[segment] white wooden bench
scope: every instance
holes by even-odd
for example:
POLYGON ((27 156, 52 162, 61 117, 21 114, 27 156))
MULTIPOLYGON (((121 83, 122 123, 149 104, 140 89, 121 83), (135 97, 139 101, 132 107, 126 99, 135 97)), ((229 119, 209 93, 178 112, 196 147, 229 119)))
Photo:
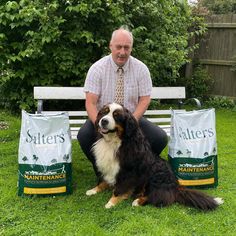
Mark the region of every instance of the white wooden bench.
MULTIPOLYGON (((59 112, 57 111, 43 111, 43 100, 85 100, 85 94, 82 87, 34 87, 34 99, 38 99, 37 109, 37 113, 50 114, 54 114, 59 112)), ((179 102, 186 98, 185 87, 153 87, 151 97, 153 99, 177 99, 179 102)), ((147 110, 144 115, 152 122, 158 125, 164 129, 169 136, 170 133, 171 109, 163 110, 159 110, 147 110)), ((69 114, 70 125, 71 131, 72 139, 76 139, 77 134, 81 126, 86 120, 88 118, 87 113, 84 109, 79 111, 67 111, 69 114)), ((195 100, 198 106, 201 106, 199 101, 196 98, 195 100)))

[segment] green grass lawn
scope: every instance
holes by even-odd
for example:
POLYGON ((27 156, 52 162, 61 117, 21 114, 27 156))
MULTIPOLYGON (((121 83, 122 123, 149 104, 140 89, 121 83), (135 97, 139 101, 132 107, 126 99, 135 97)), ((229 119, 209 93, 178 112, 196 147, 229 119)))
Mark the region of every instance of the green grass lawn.
MULTIPOLYGON (((178 235, 182 236, 189 235, 203 236, 214 235, 236 235, 236 179, 235 175, 236 161, 236 111, 216 110, 217 129, 219 186, 215 189, 203 190, 212 195, 224 198, 225 203, 216 210, 212 212, 205 213, 194 209, 182 206, 176 204, 166 208, 161 209, 149 206, 135 208, 131 207, 132 199, 125 201, 110 210, 103 207, 111 195, 111 192, 107 191, 99 194, 95 196, 87 197, 84 192, 96 184, 94 173, 89 163, 81 151, 78 143, 73 140, 73 194, 66 196, 28 197, 30 196, 21 197, 17 196, 18 149, 20 126, 20 118, 0 110, 0 226, 0 235, 25 235, 29 236, 36 235, 109 235, 169 235, 178 235)), ((167 149, 162 155, 167 156, 167 149)))

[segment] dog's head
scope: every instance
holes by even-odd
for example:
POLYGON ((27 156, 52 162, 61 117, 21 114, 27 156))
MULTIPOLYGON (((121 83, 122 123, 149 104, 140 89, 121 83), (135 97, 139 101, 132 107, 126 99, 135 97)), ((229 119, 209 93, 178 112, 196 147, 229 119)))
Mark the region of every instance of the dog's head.
POLYGON ((116 135, 120 138, 131 137, 136 130, 137 130, 138 126, 136 119, 135 119, 130 111, 119 104, 115 103, 110 103, 112 104, 105 105, 99 112, 96 119, 95 126, 98 132, 104 136, 111 134, 115 134, 116 135))

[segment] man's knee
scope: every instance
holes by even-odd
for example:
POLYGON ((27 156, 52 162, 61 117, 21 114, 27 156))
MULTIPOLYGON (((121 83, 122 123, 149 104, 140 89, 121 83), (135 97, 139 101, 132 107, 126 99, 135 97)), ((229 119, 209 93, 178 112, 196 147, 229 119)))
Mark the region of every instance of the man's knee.
POLYGON ((92 122, 88 120, 87 120, 83 126, 80 129, 77 135, 77 140, 78 140, 83 151, 87 150, 88 149, 90 150, 91 147, 95 141, 96 137, 94 127, 92 122))
POLYGON ((140 123, 140 126, 144 134, 149 142, 154 153, 158 154, 158 156, 167 145, 168 141, 168 137, 165 131, 151 122, 144 118, 143 117, 140 123))

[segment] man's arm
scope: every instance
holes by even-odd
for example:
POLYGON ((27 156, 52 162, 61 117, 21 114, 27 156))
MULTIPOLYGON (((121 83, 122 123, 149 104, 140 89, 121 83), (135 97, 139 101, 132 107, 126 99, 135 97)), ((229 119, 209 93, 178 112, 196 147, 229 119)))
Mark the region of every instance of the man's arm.
POLYGON ((143 116, 143 115, 147 109, 149 105, 151 100, 150 96, 143 96, 139 98, 139 101, 137 106, 133 114, 137 121, 138 120, 143 116))
POLYGON ((88 92, 86 92, 86 98, 85 105, 88 115, 89 118, 94 124, 97 116, 98 111, 97 110, 97 106, 98 96, 96 94, 88 92))

